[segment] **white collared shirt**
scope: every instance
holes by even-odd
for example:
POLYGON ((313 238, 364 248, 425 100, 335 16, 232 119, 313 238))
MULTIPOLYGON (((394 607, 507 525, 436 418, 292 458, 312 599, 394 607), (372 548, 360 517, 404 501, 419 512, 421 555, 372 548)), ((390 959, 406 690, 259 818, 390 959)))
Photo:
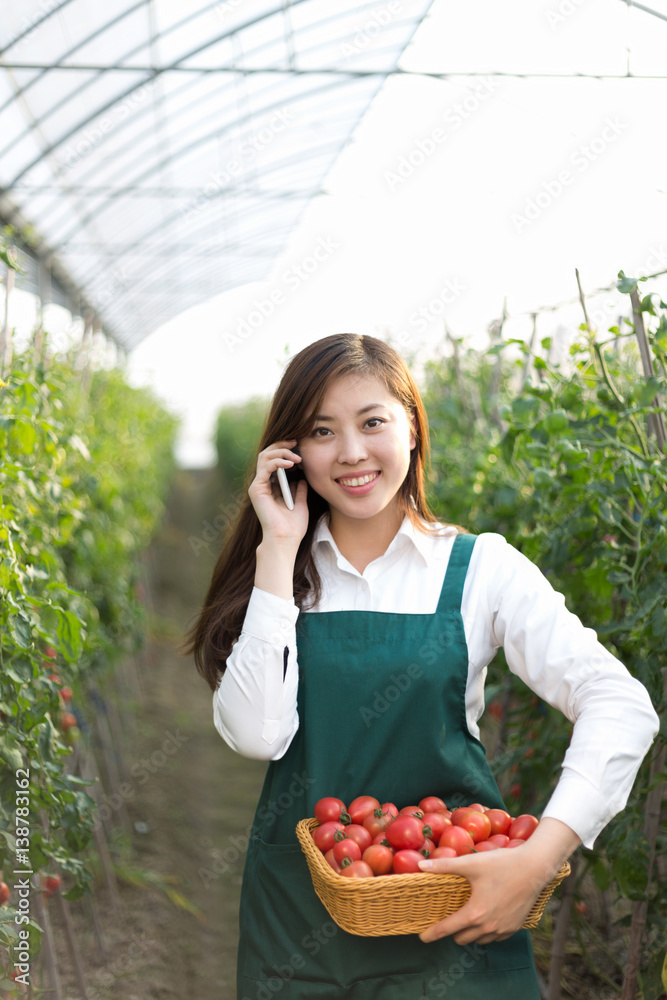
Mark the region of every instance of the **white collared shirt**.
MULTIPOLYGON (((565 755, 561 776, 543 814, 560 820, 572 828, 588 848, 615 814, 624 808, 640 764, 658 730, 659 721, 644 686, 597 641, 596 633, 566 609, 563 596, 554 590, 538 568, 496 533, 478 535, 464 585, 461 610, 469 657, 466 697, 467 724, 471 734, 479 737, 478 721, 484 709, 484 688, 487 666, 498 648, 503 646, 508 666, 542 699, 560 710, 574 725, 571 743, 565 755)), ((215 726, 231 748, 248 757, 273 761, 283 756, 298 728, 297 699, 298 676, 295 626, 299 611, 295 604, 254 587, 241 634, 233 648, 213 701, 215 726)), ((323 584, 321 601, 309 613, 356 610, 428 615, 436 610, 456 530, 445 526, 425 534, 415 529, 407 516, 386 551, 359 573, 338 550, 324 517, 318 525, 313 539, 314 559, 323 584)))

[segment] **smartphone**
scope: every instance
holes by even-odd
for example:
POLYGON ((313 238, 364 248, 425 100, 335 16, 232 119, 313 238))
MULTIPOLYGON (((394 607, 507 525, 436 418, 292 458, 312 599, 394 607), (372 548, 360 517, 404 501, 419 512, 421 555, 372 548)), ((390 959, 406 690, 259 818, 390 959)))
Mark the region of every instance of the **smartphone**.
POLYGON ((277 474, 278 480, 285 503, 289 510, 293 510, 295 505, 291 493, 289 486, 285 469, 280 466, 277 470, 277 474))

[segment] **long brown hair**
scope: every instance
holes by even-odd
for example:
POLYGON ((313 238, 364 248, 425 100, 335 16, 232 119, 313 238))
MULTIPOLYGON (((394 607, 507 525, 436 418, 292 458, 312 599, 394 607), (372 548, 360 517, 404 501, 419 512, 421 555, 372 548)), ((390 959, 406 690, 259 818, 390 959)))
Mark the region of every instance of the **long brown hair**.
MULTIPOLYGON (((351 374, 378 378, 414 420, 416 444, 411 451, 409 470, 398 494, 399 510, 421 531, 437 520, 427 503, 424 486, 425 472, 429 455, 428 422, 417 386, 406 364, 394 349, 377 338, 343 332, 323 338, 303 349, 287 365, 275 395, 256 454, 276 441, 303 438, 310 433, 329 385, 337 379, 351 374)), ((261 524, 247 495, 236 522, 216 564, 202 610, 187 634, 183 653, 192 653, 199 672, 215 690, 224 671, 232 646, 240 634, 254 582, 257 548, 262 539, 261 524)), ((318 520, 330 508, 320 495, 308 488, 309 525, 297 554, 294 571, 294 598, 298 608, 313 607, 321 596, 321 583, 310 548, 318 520)), ((254 465, 248 472, 246 486, 250 485, 255 474, 254 465)))

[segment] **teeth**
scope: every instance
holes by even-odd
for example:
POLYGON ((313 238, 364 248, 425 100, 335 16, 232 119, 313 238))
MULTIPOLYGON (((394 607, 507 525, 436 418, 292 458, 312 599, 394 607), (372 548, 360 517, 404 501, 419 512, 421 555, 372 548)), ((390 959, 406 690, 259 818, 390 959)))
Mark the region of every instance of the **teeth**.
POLYGON ((344 485, 354 487, 364 485, 374 480, 380 473, 373 473, 360 478, 344 479, 340 479, 339 482, 344 485))

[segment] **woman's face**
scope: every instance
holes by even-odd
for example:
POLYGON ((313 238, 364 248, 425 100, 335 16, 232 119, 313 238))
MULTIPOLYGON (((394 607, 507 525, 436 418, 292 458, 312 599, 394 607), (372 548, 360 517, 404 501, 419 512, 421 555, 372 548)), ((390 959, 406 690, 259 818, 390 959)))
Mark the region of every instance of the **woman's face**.
POLYGON ((310 486, 330 504, 332 522, 340 518, 369 518, 396 506, 398 492, 408 472, 411 451, 416 443, 413 425, 404 407, 378 379, 350 374, 333 382, 325 394, 312 431, 297 443, 302 459, 301 467, 310 486))

